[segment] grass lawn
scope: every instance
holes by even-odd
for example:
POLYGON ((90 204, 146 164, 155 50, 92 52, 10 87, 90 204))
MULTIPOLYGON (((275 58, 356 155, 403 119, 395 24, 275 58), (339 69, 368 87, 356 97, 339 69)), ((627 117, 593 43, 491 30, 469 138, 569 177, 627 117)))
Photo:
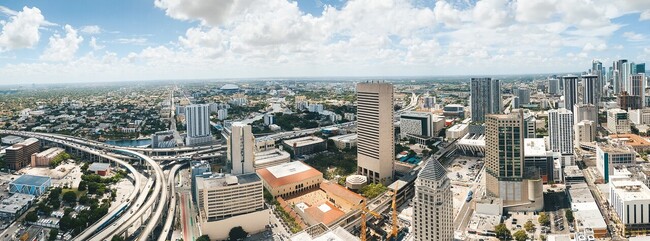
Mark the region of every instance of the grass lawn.
POLYGON ((85 191, 78 191, 78 189, 62 189, 62 194, 68 192, 68 191, 72 191, 76 193, 78 199, 81 195, 85 195, 87 194, 87 190, 85 191))

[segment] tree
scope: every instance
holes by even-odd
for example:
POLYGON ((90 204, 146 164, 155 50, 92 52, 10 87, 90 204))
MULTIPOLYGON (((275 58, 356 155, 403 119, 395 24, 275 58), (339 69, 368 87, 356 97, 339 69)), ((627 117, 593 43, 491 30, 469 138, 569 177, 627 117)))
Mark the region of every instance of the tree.
POLYGON ((513 234, 513 238, 514 237, 516 241, 524 241, 528 239, 528 236, 524 230, 519 230, 513 234))
POLYGON ((67 204, 74 205, 77 201, 77 196, 75 192, 73 191, 68 191, 64 193, 62 198, 64 202, 69 203, 67 204))
POLYGON ((25 218, 25 221, 32 222, 37 222, 38 220, 38 216, 36 212, 37 211, 32 211, 28 212, 25 218))
POLYGON ((547 239, 545 235, 540 235, 539 238, 541 241, 546 241, 547 239))
POLYGON ((385 186, 380 183, 373 183, 375 184, 370 184, 362 188, 360 191, 363 195, 369 199, 372 199, 378 196, 382 193, 386 191, 387 189, 385 186))
POLYGON ((504 223, 499 223, 501 224, 496 225, 494 229, 495 229, 495 233, 498 238, 502 240, 504 240, 508 239, 511 235, 510 230, 508 230, 508 229, 504 223))
POLYGON ((248 234, 241 226, 237 226, 237 227, 232 228, 229 233, 229 239, 232 240, 237 240, 246 238, 248 234))
MULTIPOLYGON (((209 236, 207 235, 203 235, 199 237, 195 240, 198 241, 210 241, 209 236)), ((245 231, 244 234, 245 232, 244 236, 245 238, 247 234, 245 231)), ((236 227, 232 229, 234 229, 238 227, 236 227)), ((232 230, 230 231, 232 234, 232 230)), ((242 228, 240 227, 239 227, 240 229, 242 228)), ((243 229, 242 230, 243 232, 243 229)))
POLYGON ((538 219, 538 221, 541 225, 546 226, 550 225, 550 220, 547 214, 543 212, 540 212, 538 219))
POLYGON ((524 224, 524 227, 527 232, 531 232, 534 231, 535 225, 531 222, 533 221, 529 220, 524 224))
POLYGON ((78 187, 78 191, 85 191, 87 188, 87 184, 86 182, 82 180, 81 182, 80 180, 78 187))
POLYGON ((574 221, 574 217, 573 213, 571 209, 567 209, 565 212, 565 217, 566 215, 567 220, 569 223, 573 223, 574 221))
POLYGON ((49 233, 48 241, 52 241, 56 240, 58 233, 58 229, 51 229, 49 233))
POLYGON ((112 237, 111 240, 112 241, 123 241, 125 240, 122 236, 116 235, 112 237))
POLYGON ((79 197, 79 201, 78 199, 79 204, 84 205, 88 204, 90 200, 89 199, 86 195, 81 195, 83 196, 79 197))

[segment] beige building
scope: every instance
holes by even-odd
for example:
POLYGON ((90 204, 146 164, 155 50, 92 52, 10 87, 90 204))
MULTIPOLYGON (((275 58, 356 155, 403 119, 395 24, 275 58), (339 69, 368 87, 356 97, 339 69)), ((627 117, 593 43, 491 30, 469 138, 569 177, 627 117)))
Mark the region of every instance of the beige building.
POLYGON ((34 167, 45 167, 49 166, 50 162, 59 154, 64 152, 64 149, 56 147, 53 147, 39 153, 32 154, 31 159, 31 166, 34 167))
POLYGON ((358 139, 358 148, 357 154, 358 160, 358 173, 368 177, 370 183, 382 183, 386 185, 390 184, 393 180, 394 164, 394 130, 393 87, 390 83, 367 82, 357 84, 357 117, 358 139))
POLYGON ((424 166, 415 181, 415 196, 413 199, 413 231, 416 240, 445 241, 454 239, 454 232, 453 221, 454 217, 453 210, 453 201, 450 181, 446 174, 445 168, 440 164, 438 160, 430 159, 424 166))
POLYGON ((300 193, 300 192, 318 188, 323 179, 323 174, 305 163, 298 161, 282 164, 257 170, 258 175, 262 178, 265 188, 275 197, 285 197, 300 193))
POLYGON ((524 134, 525 130, 522 112, 503 115, 487 115, 485 119, 486 123, 486 190, 488 196, 500 198, 503 202, 504 208, 514 211, 525 210, 541 210, 543 207, 543 184, 539 172, 534 172, 534 168, 525 168, 524 145, 524 134))
POLYGON ((270 149, 272 150, 263 151, 255 153, 255 168, 256 170, 260 169, 274 166, 290 162, 290 154, 284 151, 277 149, 270 149))
POLYGON ((230 135, 227 141, 227 156, 232 166, 231 173, 236 175, 238 174, 253 173, 255 170, 254 166, 255 150, 255 138, 252 133, 251 126, 240 122, 234 122, 230 128, 230 135))
POLYGON ((328 138, 330 139, 328 140, 332 140, 337 148, 339 149, 352 148, 357 146, 357 142, 358 136, 355 132, 351 134, 341 135, 328 138))
POLYGON ((574 125, 575 140, 574 142, 575 146, 579 146, 581 142, 591 142, 595 141, 596 134, 596 130, 597 126, 595 125, 597 124, 592 121, 588 120, 584 120, 574 125))
POLYGON ((270 212, 265 208, 263 194, 263 186, 262 181, 258 175, 254 173, 240 175, 218 174, 213 175, 207 178, 199 177, 196 178, 196 194, 199 209, 201 233, 209 235, 211 239, 222 240, 227 238, 230 230, 237 226, 241 226, 247 233, 256 233, 264 230, 269 223, 270 212))
POLYGON ((620 109, 617 108, 613 109, 607 110, 607 124, 606 126, 609 132, 613 134, 626 134, 631 132, 631 128, 629 118, 627 111, 620 109))

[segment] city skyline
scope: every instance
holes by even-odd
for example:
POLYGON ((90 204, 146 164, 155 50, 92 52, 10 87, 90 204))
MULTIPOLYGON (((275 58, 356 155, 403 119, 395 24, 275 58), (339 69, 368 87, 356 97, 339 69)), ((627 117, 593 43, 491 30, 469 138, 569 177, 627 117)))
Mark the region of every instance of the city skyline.
POLYGON ((515 1, 484 0, 480 1, 291 1, 282 0, 229 3, 200 0, 191 5, 169 0, 135 2, 118 1, 87 3, 81 1, 63 2, 7 2, 0 6, 2 29, 0 36, 0 74, 5 77, 0 84, 34 83, 87 82, 165 79, 257 78, 262 77, 389 76, 490 75, 537 73, 577 72, 586 70, 581 63, 599 58, 606 65, 625 56, 636 62, 647 62, 650 53, 648 31, 644 26, 650 19, 650 3, 642 1, 591 2, 515 1))

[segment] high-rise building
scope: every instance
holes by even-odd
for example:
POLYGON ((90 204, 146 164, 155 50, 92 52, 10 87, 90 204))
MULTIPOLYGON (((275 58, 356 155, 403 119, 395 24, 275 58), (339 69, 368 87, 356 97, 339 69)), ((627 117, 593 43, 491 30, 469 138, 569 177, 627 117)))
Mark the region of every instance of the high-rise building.
POLYGON ((413 205, 414 209, 413 216, 413 223, 415 240, 442 241, 453 240, 454 229, 453 224, 453 202, 450 181, 446 174, 445 168, 440 164, 438 160, 430 159, 424 166, 420 172, 415 182, 415 195, 413 199, 413 205))
POLYGON ((595 141, 596 133, 596 127, 597 127, 593 121, 588 120, 584 120, 579 122, 574 125, 575 141, 576 148, 582 142, 591 142, 595 141))
POLYGON ((519 97, 520 106, 521 105, 526 105, 530 103, 530 96, 531 92, 529 88, 524 86, 520 87, 519 86, 517 93, 517 97, 519 97))
POLYGON ((623 68, 623 64, 628 62, 624 59, 620 59, 622 60, 614 61, 613 64, 613 85, 614 93, 615 95, 619 95, 624 89, 623 87, 624 83, 623 72, 624 72, 623 68))
POLYGON ((632 95, 626 91, 622 91, 617 97, 618 103, 620 108, 626 110, 633 110, 643 108, 641 107, 642 101, 642 100, 640 96, 636 95, 632 95))
MULTIPOLYGON (((599 106, 600 97, 600 93, 598 80, 598 76, 596 75, 582 75, 581 78, 582 78, 583 88, 582 95, 583 95, 582 99, 582 103, 585 104, 592 104, 596 106, 599 106)), ((573 107, 569 108, 567 109, 573 109, 571 108, 573 107)))
POLYGON ((563 91, 564 99, 564 106, 565 108, 570 110, 572 109, 574 104, 578 103, 578 76, 568 75, 563 77, 562 78, 564 85, 564 93, 563 91))
POLYGON ((255 144, 255 138, 252 133, 251 126, 240 122, 234 122, 230 128, 230 136, 227 140, 227 156, 232 166, 231 173, 235 175, 255 172, 254 164, 255 154, 254 156, 255 144))
POLYGON ((394 118, 393 99, 394 92, 392 84, 375 82, 357 83, 357 114, 358 142, 357 147, 358 169, 358 174, 366 176, 371 183, 383 183, 385 186, 393 181, 394 163, 394 141, 395 137, 393 123, 394 118))
POLYGON ((185 107, 185 112, 187 132, 186 145, 190 146, 203 144, 212 142, 213 140, 210 128, 209 109, 209 104, 193 104, 185 107))
POLYGON ((644 106, 646 82, 646 78, 645 74, 635 74, 628 77, 631 85, 630 95, 635 96, 639 96, 637 104, 639 108, 643 108, 644 106))
POLYGON ((552 151, 561 153, 562 155, 573 154, 574 150, 573 139, 574 141, 573 132, 573 114, 571 111, 564 108, 559 109, 548 110, 548 128, 550 143, 550 147, 552 151))
POLYGON ((646 73, 645 67, 645 63, 640 63, 642 64, 637 64, 636 67, 636 74, 646 73))
POLYGON ((615 134, 627 134, 631 132, 629 117, 627 111, 621 109, 615 108, 616 109, 611 109, 607 111, 607 128, 610 133, 615 134))
POLYGON ((632 62, 626 62, 621 64, 621 80, 623 84, 622 87, 622 91, 627 91, 629 95, 632 91, 632 84, 630 78, 629 78, 632 74, 633 70, 632 66, 636 67, 636 65, 632 62))
POLYGON ((543 183, 538 170, 534 167, 526 168, 524 162, 524 124, 522 111, 509 114, 491 115, 486 116, 485 145, 486 195, 493 197, 500 198, 503 202, 504 207, 507 206, 509 210, 541 210, 543 207, 543 183))
POLYGON ((486 114, 496 114, 501 113, 502 108, 501 99, 501 88, 500 81, 492 78, 471 78, 470 88, 471 100, 471 117, 473 122, 484 122, 486 114))
POLYGON ((589 120, 598 123, 598 107, 592 104, 576 104, 573 108, 574 123, 577 123, 584 120, 589 120))
POLYGON ((560 93, 560 80, 556 78, 549 78, 548 81, 548 94, 555 95, 559 95, 560 93))

